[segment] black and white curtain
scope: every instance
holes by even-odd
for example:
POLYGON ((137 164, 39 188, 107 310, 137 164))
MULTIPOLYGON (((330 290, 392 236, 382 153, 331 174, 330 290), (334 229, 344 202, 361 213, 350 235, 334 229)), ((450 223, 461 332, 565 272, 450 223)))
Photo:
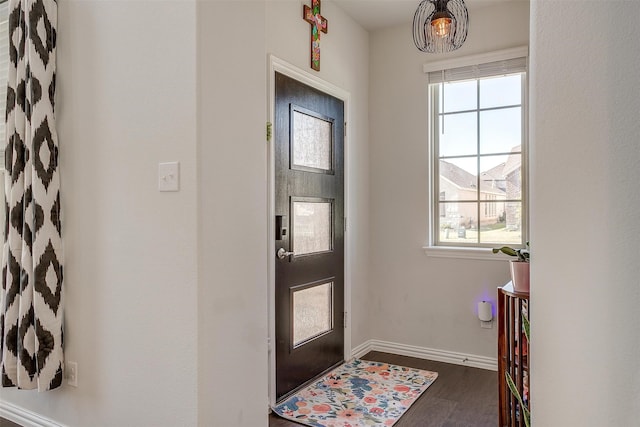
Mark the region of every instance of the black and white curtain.
POLYGON ((9 0, 9 62, 6 119, 5 174, 4 182, 6 215, 2 256, 2 289, 0 293, 1 361, 2 386, 43 391, 59 387, 62 383, 64 363, 62 341, 63 312, 62 301, 62 246, 60 224, 60 188, 58 158, 58 144, 54 118, 57 10, 56 0, 9 0))

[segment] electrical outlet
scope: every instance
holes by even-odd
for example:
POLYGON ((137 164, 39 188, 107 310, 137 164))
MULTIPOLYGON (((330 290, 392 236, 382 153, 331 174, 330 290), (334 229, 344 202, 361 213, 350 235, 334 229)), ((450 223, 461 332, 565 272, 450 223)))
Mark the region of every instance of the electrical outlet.
POLYGON ((494 328, 493 327, 493 321, 491 320, 489 321, 480 321, 481 325, 481 328, 490 329, 494 328))
POLYGON ((71 361, 67 361, 66 364, 65 376, 67 381, 67 384, 74 387, 78 387, 78 366, 77 362, 71 361))

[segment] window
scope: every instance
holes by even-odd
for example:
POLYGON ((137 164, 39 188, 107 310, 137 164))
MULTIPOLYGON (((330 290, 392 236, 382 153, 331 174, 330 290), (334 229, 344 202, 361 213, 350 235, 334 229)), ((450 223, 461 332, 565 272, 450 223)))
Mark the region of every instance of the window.
POLYGON ((494 247, 498 245, 522 246, 527 239, 526 140, 526 57, 476 65, 429 73, 430 117, 432 168, 432 188, 431 225, 431 245, 450 247, 494 247))

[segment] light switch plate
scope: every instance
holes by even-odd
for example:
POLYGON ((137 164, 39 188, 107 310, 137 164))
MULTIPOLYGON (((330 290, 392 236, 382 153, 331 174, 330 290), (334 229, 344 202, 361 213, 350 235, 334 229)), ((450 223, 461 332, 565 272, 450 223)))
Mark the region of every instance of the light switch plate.
POLYGON ((158 172, 158 190, 162 192, 172 192, 179 191, 179 162, 167 162, 163 163, 159 163, 158 172))

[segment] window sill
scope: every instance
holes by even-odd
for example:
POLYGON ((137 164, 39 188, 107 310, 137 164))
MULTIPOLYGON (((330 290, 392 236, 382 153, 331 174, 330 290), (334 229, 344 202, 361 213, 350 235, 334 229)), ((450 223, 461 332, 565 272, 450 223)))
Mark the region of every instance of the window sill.
POLYGON ((493 253, 491 248, 475 248, 436 246, 425 246, 423 249, 427 255, 431 257, 464 259, 484 260, 497 261, 508 261, 514 258, 501 253, 497 254, 493 253))

